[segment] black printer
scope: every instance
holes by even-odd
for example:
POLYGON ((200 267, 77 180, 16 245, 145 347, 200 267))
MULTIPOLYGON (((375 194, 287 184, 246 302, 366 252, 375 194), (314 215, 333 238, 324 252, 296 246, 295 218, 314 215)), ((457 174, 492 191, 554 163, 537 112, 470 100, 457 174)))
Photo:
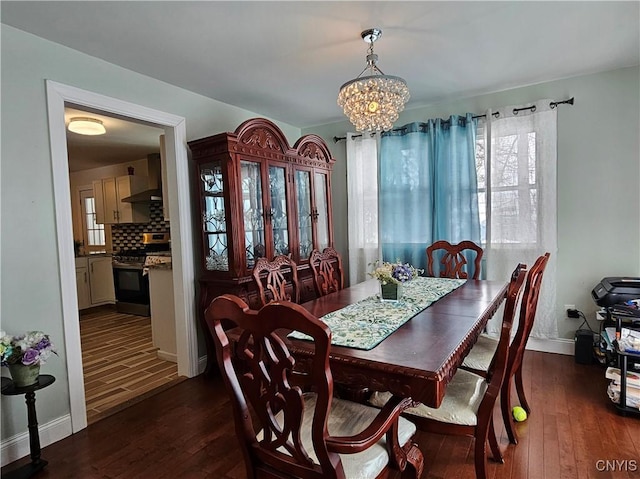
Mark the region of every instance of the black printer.
POLYGON ((606 277, 601 280, 593 289, 591 294, 596 304, 602 307, 607 308, 635 299, 640 299, 640 278, 626 277, 606 277))

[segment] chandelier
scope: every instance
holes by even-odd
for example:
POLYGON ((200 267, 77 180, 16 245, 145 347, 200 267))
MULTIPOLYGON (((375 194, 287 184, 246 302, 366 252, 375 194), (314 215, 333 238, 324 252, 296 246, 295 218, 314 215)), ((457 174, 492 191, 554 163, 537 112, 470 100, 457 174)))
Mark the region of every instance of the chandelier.
POLYGON ((357 131, 383 131, 390 130, 410 96, 405 80, 399 77, 386 75, 377 67, 378 56, 373 53, 373 44, 382 35, 382 30, 377 28, 365 30, 361 34, 362 39, 369 44, 368 54, 366 58, 367 65, 358 77, 345 83, 341 86, 337 101, 338 105, 343 108, 344 113, 355 127, 357 131), (363 76, 367 71, 368 75, 363 76))

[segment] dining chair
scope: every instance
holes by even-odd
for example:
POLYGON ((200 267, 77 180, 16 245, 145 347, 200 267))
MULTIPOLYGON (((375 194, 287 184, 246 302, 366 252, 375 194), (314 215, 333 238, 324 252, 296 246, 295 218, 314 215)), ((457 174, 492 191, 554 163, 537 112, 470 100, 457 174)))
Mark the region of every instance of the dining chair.
MULTIPOLYGON (((509 440, 513 444, 517 444, 517 438, 512 415, 511 397, 512 379, 515 384, 521 407, 530 415, 531 409, 526 399, 524 391, 522 372, 522 364, 527 342, 534 322, 543 274, 551 253, 546 253, 538 258, 527 275, 523 296, 520 309, 518 327, 509 349, 509 357, 506 374, 501 393, 501 412, 509 440)), ((490 364, 499 341, 486 335, 481 335, 472 349, 463 362, 462 368, 486 377, 490 370, 490 364)))
MULTIPOLYGON (((474 464, 477 479, 486 479, 487 459, 487 441, 491 450, 493 458, 496 462, 504 463, 496 436, 493 419, 493 410, 506 372, 511 330, 519 297, 525 278, 525 265, 519 264, 514 270, 508 286, 499 342, 491 363, 490 375, 484 377, 463 369, 458 369, 447 386, 445 395, 439 408, 431 408, 421 404, 406 410, 403 415, 415 423, 419 430, 447 435, 470 436, 474 438, 474 464)), ((383 393, 376 392, 371 396, 370 404, 379 407, 383 406, 391 395, 387 392, 383 393)))
POLYGON ((253 271, 253 277, 258 289, 262 307, 272 301, 292 301, 298 303, 299 301, 300 290, 297 273, 297 265, 289 256, 279 255, 270 261, 263 257, 259 258, 256 262, 253 271))
POLYGON ((236 433, 244 458, 247 478, 333 478, 337 479, 354 478, 370 479, 387 477, 389 466, 404 471, 408 463, 418 479, 422 474, 423 456, 413 439, 416 426, 399 415, 411 402, 410 398, 392 397, 382 410, 333 397, 333 381, 329 363, 331 332, 328 326, 299 305, 287 301, 270 303, 259 310, 250 310, 246 303, 236 296, 224 295, 214 299, 205 312, 206 323, 216 344, 216 356, 232 406, 236 433), (279 335, 284 330, 300 331, 314 342, 314 355, 299 365, 288 349, 286 339, 279 335), (237 334, 232 341, 222 323, 232 325, 237 334))
POLYGON ((310 265, 313 273, 314 285, 317 295, 322 296, 343 289, 344 285, 344 276, 341 256, 334 248, 328 247, 321 252, 315 249, 311 252, 310 259, 310 265))
POLYGON ((439 277, 450 278, 467 279, 470 274, 466 254, 475 256, 473 260, 474 265, 472 279, 479 279, 481 270, 481 262, 483 255, 483 249, 474 242, 466 240, 460 242, 456 244, 452 244, 444 240, 440 240, 435 242, 426 248, 427 264, 427 276, 436 276, 434 266, 434 260, 441 252, 438 250, 444 250, 440 263, 439 273, 439 277))

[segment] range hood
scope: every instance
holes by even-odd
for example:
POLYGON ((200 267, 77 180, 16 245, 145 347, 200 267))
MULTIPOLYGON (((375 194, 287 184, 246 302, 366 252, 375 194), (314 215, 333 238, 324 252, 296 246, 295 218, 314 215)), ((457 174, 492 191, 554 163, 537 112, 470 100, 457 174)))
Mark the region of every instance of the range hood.
POLYGON ((151 154, 147 156, 148 166, 149 189, 121 199, 124 202, 135 203, 162 202, 161 166, 160 154, 151 154))
POLYGON ((156 201, 161 202, 162 200, 162 189, 149 189, 122 199, 120 201, 132 203, 148 202, 152 202, 156 201))

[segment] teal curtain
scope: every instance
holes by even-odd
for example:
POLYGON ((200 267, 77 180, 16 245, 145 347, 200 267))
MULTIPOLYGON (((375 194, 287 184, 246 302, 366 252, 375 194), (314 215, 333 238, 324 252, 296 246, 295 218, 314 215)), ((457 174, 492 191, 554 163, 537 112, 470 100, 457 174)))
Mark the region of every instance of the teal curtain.
POLYGON ((452 116, 447 120, 433 119, 423 123, 412 123, 384 133, 380 141, 380 184, 379 188, 380 218, 380 235, 383 261, 407 261, 418 268, 426 268, 426 247, 438 239, 456 243, 465 239, 481 244, 475 157, 477 122, 470 112, 464 116, 452 116))

